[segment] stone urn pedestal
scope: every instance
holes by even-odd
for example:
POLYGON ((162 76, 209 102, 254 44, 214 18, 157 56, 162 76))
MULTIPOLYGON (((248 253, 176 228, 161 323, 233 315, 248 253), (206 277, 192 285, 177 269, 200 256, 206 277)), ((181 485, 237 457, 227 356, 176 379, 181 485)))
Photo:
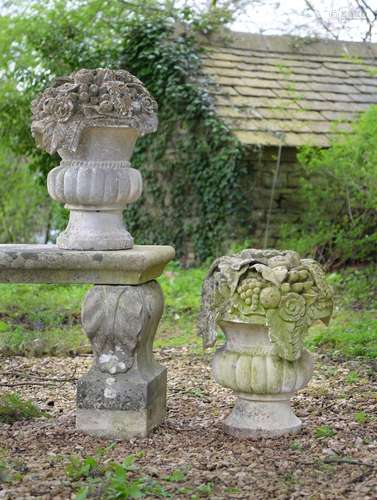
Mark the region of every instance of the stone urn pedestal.
POLYGON ((163 296, 157 280, 167 263, 174 257, 174 249, 169 246, 136 246, 123 221, 123 211, 126 205, 138 199, 142 192, 142 178, 139 171, 131 167, 130 160, 137 138, 157 129, 157 103, 138 79, 126 71, 99 68, 90 70, 83 69, 57 79, 33 103, 32 132, 39 146, 51 154, 57 152, 63 161, 48 174, 48 191, 53 199, 64 204, 70 211, 68 227, 58 236, 56 245, 0 245, 0 281, 26 283, 82 283, 95 285, 89 290, 82 307, 82 325, 92 345, 94 357, 93 365, 88 373, 78 381, 76 425, 79 430, 98 436, 126 439, 146 435, 163 421, 166 410, 166 369, 154 359, 152 350, 154 337, 163 311, 163 296))
POLYGON ((203 286, 202 303, 199 325, 205 348, 216 342, 216 332, 219 327, 226 337, 225 345, 218 349, 213 360, 213 374, 219 384, 233 390, 237 397, 234 408, 223 424, 225 432, 240 438, 278 437, 285 434, 297 432, 301 427, 301 422, 292 411, 290 401, 293 395, 308 384, 313 372, 312 356, 303 346, 303 339, 310 325, 317 319, 327 323, 330 318, 333 306, 331 290, 326 283, 321 267, 313 260, 300 258, 297 253, 289 251, 281 252, 274 250, 255 250, 251 249, 232 256, 226 256, 216 260, 212 266, 203 286))

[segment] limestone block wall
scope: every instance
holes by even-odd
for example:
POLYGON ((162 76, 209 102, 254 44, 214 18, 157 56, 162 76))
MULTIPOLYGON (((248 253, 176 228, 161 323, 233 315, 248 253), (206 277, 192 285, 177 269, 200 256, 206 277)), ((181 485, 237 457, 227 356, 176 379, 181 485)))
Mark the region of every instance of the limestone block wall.
MULTIPOLYGON (((250 200, 250 212, 244 228, 246 237, 251 238, 253 246, 262 246, 265 234, 274 175, 277 167, 278 147, 255 147, 247 149, 247 165, 248 171, 244 184, 245 194, 250 200)), ((268 243, 269 246, 274 246, 277 241, 281 224, 299 221, 301 205, 297 197, 297 191, 302 173, 297 160, 297 148, 283 147, 280 162, 278 175, 272 201, 268 243)))

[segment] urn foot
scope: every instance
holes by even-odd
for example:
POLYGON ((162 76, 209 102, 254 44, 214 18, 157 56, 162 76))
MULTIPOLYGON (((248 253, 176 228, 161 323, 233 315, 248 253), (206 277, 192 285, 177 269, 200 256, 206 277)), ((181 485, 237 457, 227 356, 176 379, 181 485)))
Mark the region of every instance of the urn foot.
POLYGON ((116 250, 129 249, 133 247, 133 239, 129 232, 125 228, 122 217, 122 211, 99 211, 77 210, 71 210, 70 215, 69 223, 66 229, 57 239, 57 246, 62 249, 83 250, 116 250))
POLYGON ((224 431, 232 436, 243 439, 257 439, 262 437, 267 438, 276 438, 285 434, 298 432, 302 426, 301 422, 292 411, 289 399, 277 399, 273 397, 269 398, 265 395, 262 400, 246 398, 241 396, 237 400, 234 409, 224 422, 224 431))

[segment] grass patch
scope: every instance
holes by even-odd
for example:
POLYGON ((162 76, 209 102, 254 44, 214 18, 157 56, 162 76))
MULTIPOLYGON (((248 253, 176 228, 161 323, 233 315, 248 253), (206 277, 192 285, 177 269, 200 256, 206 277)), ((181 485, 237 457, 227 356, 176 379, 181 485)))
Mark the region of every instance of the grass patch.
MULTIPOLYGON (((336 306, 333 317, 328 328, 318 324, 312 328, 306 341, 307 347, 312 350, 319 347, 335 356, 377 358, 377 271, 376 266, 367 266, 363 268, 350 268, 334 273, 329 273, 328 280, 333 287, 335 294, 336 306)), ((347 382, 352 384, 352 379, 347 382)))
POLYGON ((335 315, 335 317, 327 328, 323 326, 316 326, 312 328, 306 341, 308 348, 312 350, 319 347, 335 356, 342 355, 348 357, 353 357, 360 356, 370 358, 377 358, 377 320, 375 313, 369 312, 341 311, 335 315))
POLYGON ((81 303, 88 287, 75 285, 30 285, 0 284, 0 350, 3 355, 27 355, 31 356, 54 355, 66 355, 89 351, 89 343, 80 326, 80 311, 81 303))
POLYGON ((17 421, 22 420, 29 420, 40 417, 46 415, 46 414, 39 409, 32 401, 28 400, 24 400, 16 393, 8 393, 0 396, 0 422, 10 424, 17 421))
MULTIPOLYGON (((82 300, 89 287, 77 285, 4 285, 0 286, 0 352, 7 355, 73 355, 77 353, 90 352, 90 345, 80 326, 80 312, 82 300)), ((307 347, 313 350, 319 348, 332 354, 350 357, 361 356, 369 358, 377 358, 377 271, 374 266, 362 268, 352 268, 329 274, 329 282, 334 287, 336 298, 336 306, 333 319, 328 328, 318 324, 312 328, 306 341, 307 347)), ((165 311, 159 326, 154 345, 156 349, 186 346, 191 352, 202 353, 202 344, 196 333, 197 316, 200 308, 201 287, 207 272, 207 266, 189 269, 183 269, 173 261, 159 280, 165 297, 165 311)))
POLYGON ((331 427, 327 425, 323 425, 316 428, 314 432, 314 437, 318 439, 324 439, 332 437, 336 435, 336 433, 331 427))

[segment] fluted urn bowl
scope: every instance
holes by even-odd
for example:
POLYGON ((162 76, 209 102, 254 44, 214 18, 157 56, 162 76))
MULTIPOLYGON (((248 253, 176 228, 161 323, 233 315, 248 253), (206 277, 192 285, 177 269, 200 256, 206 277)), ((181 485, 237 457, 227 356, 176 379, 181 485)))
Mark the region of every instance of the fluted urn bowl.
POLYGON ((133 247, 133 239, 125 227, 123 220, 123 211, 126 205, 137 200, 142 193, 142 178, 139 171, 130 166, 130 159, 139 134, 136 129, 120 127, 89 127, 82 132, 78 148, 74 153, 66 149, 59 149, 58 152, 62 159, 61 164, 49 173, 47 183, 49 194, 55 200, 64 204, 70 211, 69 223, 66 229, 57 239, 57 244, 60 248, 84 250, 110 250, 127 249, 133 247))

